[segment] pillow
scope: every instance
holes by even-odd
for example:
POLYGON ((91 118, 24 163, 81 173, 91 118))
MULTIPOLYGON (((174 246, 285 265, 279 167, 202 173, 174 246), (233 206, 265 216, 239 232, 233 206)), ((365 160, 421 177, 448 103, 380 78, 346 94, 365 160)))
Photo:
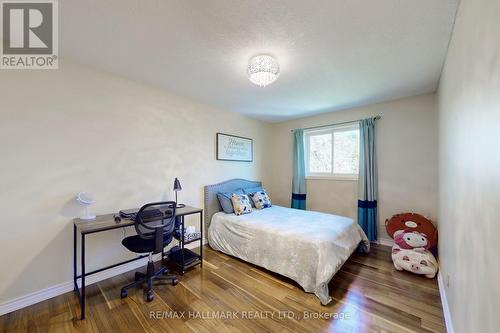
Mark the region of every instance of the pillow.
POLYGON ((243 190, 242 189, 238 189, 233 192, 221 192, 217 193, 217 197, 220 203, 222 208, 225 213, 230 214, 234 213, 233 203, 232 205, 231 197, 233 193, 240 194, 244 194, 243 190))
POLYGON ((244 214, 251 213, 252 209, 249 197, 245 194, 237 194, 233 193, 231 199, 234 209, 234 213, 238 216, 244 214))
POLYGON ((252 200, 254 203, 256 208, 258 209, 262 209, 271 207, 272 205, 271 201, 268 195, 265 190, 266 189, 262 189, 262 190, 255 193, 251 196, 252 200))
MULTIPOLYGON (((244 193, 248 195, 251 198, 254 193, 264 190, 262 186, 259 186, 255 187, 247 188, 243 189, 244 193)), ((250 199, 252 207, 256 207, 252 199, 251 201, 250 199)))

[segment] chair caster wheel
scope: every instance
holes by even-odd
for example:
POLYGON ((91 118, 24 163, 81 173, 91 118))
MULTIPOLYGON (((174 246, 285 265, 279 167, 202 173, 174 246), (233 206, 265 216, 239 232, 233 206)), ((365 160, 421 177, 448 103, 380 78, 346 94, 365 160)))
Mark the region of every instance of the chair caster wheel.
POLYGON ((176 278, 175 277, 172 281, 172 285, 174 286, 178 284, 179 282, 180 281, 176 278))
POLYGON ((154 298, 154 295, 152 291, 148 291, 150 292, 147 292, 146 296, 146 300, 147 302, 151 302, 154 298))
POLYGON ((122 299, 128 296, 128 292, 125 290, 121 290, 120 296, 122 299))

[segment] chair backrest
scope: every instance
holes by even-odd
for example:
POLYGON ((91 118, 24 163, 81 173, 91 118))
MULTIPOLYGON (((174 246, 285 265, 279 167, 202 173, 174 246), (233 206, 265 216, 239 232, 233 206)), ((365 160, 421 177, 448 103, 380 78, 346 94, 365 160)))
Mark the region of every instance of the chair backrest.
MULTIPOLYGON (((167 244, 171 242, 175 228, 175 223, 176 203, 172 201, 161 202, 149 203, 141 207, 134 219, 134 224, 136 231, 140 238, 154 241, 157 236, 155 233, 158 227, 162 226, 162 234, 163 244, 167 244)), ((155 248, 155 254, 162 250, 155 248)))

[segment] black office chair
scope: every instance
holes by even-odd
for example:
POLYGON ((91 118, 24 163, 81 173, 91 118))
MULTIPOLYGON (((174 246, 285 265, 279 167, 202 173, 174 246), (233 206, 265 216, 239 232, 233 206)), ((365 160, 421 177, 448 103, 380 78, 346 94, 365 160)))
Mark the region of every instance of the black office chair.
POLYGON ((134 224, 137 234, 123 239, 122 244, 129 250, 136 253, 149 253, 149 259, 146 274, 139 272, 135 272, 135 282, 121 288, 121 299, 128 295, 127 289, 147 283, 145 291, 146 295, 146 301, 149 302, 154 299, 152 288, 153 280, 157 279, 170 282, 174 286, 178 283, 177 276, 168 275, 168 269, 162 265, 164 247, 168 245, 172 240, 175 227, 175 217, 176 203, 171 201, 165 202, 150 203, 145 205, 139 210, 134 219, 134 224), (160 269, 155 272, 152 254, 162 253, 162 259, 160 262, 160 269))

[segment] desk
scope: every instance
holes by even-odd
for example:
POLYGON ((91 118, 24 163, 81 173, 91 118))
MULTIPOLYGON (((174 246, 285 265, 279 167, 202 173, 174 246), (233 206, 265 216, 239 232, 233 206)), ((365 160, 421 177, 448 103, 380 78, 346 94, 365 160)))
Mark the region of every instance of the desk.
MULTIPOLYGON (((118 263, 89 272, 85 272, 85 239, 86 235, 111 230, 134 226, 134 221, 122 218, 121 222, 115 222, 114 218, 114 214, 98 215, 95 220, 88 221, 79 219, 74 219, 73 238, 74 245, 73 250, 74 254, 73 258, 74 284, 74 288, 78 297, 81 309, 81 319, 85 319, 85 277, 124 264, 147 257, 149 255, 142 255, 135 258, 118 263), (80 243, 81 249, 81 270, 79 276, 77 272, 77 249, 78 233, 82 234, 80 243), (81 288, 79 288, 77 282, 81 278, 81 288)), ((202 222, 203 210, 195 207, 187 206, 185 207, 176 209, 176 216, 184 220, 184 216, 188 215, 199 214, 201 237, 203 240, 203 233, 202 222)), ((200 263, 202 263, 202 247, 200 247, 200 263)), ((182 235, 184 232, 184 225, 182 222, 182 235)), ((163 252, 162 259, 163 261, 163 252)))

